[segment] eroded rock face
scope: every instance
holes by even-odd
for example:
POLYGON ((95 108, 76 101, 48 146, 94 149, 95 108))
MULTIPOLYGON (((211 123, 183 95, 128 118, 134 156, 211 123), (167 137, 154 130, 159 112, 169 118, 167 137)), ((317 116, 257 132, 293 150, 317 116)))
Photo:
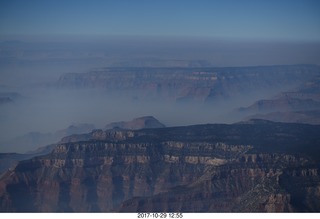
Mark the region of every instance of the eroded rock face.
POLYGON ((159 144, 145 143, 110 143, 102 141, 97 142, 85 142, 61 144, 57 146, 51 154, 20 163, 14 172, 8 173, 9 184, 3 192, 9 195, 13 207, 3 210, 34 211, 110 211, 120 205, 123 201, 136 196, 150 196, 165 191, 169 188, 190 183, 200 177, 208 166, 218 166, 226 163, 238 153, 243 153, 251 146, 239 146, 237 150, 232 151, 233 146, 229 146, 221 144, 211 144, 195 143, 191 144, 179 142, 163 142, 159 144), (24 198, 34 204, 26 209, 20 203, 24 198), (227 159, 219 154, 227 151, 230 153, 227 159), (201 150, 192 153, 188 147, 201 150), (185 152, 180 154, 178 150, 185 152), (23 190, 17 192, 18 188, 23 190))
POLYGON ((124 202, 120 207, 120 211, 128 212, 145 211, 168 212, 172 211, 185 212, 280 212, 313 211, 318 212, 320 208, 319 196, 317 192, 319 187, 320 179, 318 174, 319 169, 303 170, 309 173, 295 182, 284 174, 283 170, 289 167, 294 168, 298 162, 307 162, 304 158, 292 157, 296 162, 287 163, 287 155, 273 155, 271 160, 269 155, 259 154, 259 160, 245 160, 246 155, 238 160, 225 165, 215 166, 209 166, 201 177, 193 183, 185 186, 172 188, 167 192, 162 193, 148 197, 133 198, 124 202), (299 185, 302 188, 294 188, 299 185), (294 185, 289 185, 290 181, 294 185))
POLYGON ((109 131, 96 130, 87 135, 88 140, 60 143, 50 154, 20 162, 15 169, 7 172, 0 180, 0 208, 2 212, 102 212, 123 211, 127 212, 146 211, 221 212, 267 212, 320 211, 320 190, 319 163, 309 154, 301 154, 297 148, 301 143, 295 139, 300 135, 306 136, 304 147, 318 146, 316 138, 320 126, 292 125, 276 123, 261 123, 229 125, 208 125, 136 131, 115 130, 109 131), (245 144, 257 140, 269 143, 266 139, 282 143, 271 146, 267 151, 257 144, 245 144), (244 130, 252 132, 247 136, 239 134, 244 130), (273 128, 273 132, 266 133, 267 128, 273 128), (291 151, 284 153, 290 145, 291 151), (313 134, 308 128, 316 129, 313 134), (275 150, 276 147, 283 147, 282 150, 275 150), (219 140, 216 135, 220 129, 219 140), (235 139, 240 144, 234 144, 235 139), (299 130, 296 135, 291 135, 299 130), (308 135, 303 131, 308 131, 308 135))

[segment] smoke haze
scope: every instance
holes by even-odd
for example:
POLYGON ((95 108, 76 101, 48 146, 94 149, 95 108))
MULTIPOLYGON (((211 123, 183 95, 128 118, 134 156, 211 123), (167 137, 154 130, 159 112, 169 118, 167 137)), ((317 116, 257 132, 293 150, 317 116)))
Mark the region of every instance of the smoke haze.
POLYGON ((136 100, 130 97, 118 95, 116 91, 111 94, 102 89, 74 89, 62 88, 55 86, 60 76, 68 72, 83 73, 106 67, 153 67, 184 68, 191 67, 195 68, 218 67, 253 66, 269 65, 320 64, 320 43, 290 42, 269 42, 241 40, 197 38, 183 38, 99 37, 95 38, 83 37, 74 38, 52 37, 41 38, 37 37, 11 37, 7 40, 3 36, 0 45, 0 72, 1 76, 0 91, 9 103, 0 103, 0 152, 25 152, 36 148, 27 148, 20 146, 9 147, 5 142, 31 132, 52 133, 74 124, 85 123, 92 123, 99 129, 111 122, 130 120, 137 117, 148 115, 152 115, 167 126, 187 125, 203 123, 230 123, 239 121, 241 116, 234 113, 235 108, 249 105, 255 100, 272 96, 284 88, 271 90, 263 90, 250 94, 241 94, 237 97, 211 104, 199 103, 177 103, 159 99, 151 101, 136 100), (20 97, 6 97, 9 92, 16 94, 20 97))

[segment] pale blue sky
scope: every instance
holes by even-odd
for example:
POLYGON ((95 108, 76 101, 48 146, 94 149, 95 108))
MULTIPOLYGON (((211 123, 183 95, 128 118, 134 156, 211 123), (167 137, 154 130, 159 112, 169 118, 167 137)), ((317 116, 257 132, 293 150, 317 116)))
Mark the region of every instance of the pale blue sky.
POLYGON ((0 35, 15 35, 19 34, 28 35, 46 34, 79 35, 117 35, 130 36, 134 35, 143 36, 180 36, 221 37, 273 40, 287 40, 320 41, 320 0, 206 0, 126 0, 20 0, 0 0, 0 35))

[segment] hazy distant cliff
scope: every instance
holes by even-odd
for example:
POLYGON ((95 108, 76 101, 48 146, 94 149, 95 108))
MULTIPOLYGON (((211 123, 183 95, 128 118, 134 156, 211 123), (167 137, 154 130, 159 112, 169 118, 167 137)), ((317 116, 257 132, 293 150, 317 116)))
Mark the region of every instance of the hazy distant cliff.
POLYGON ((264 119, 281 122, 293 122, 315 124, 320 124, 320 76, 317 76, 303 83, 299 86, 291 90, 283 92, 270 99, 265 99, 259 100, 247 107, 243 107, 239 109, 239 111, 254 114, 248 117, 250 119, 255 118, 260 119, 264 119))
POLYGON ((55 86, 66 88, 80 89, 81 88, 94 88, 105 89, 109 92, 118 93, 140 100, 152 100, 156 99, 176 101, 179 102, 192 101, 209 102, 216 99, 232 97, 248 92, 265 90, 282 89, 286 87, 300 84, 320 73, 320 67, 311 65, 295 65, 291 66, 272 66, 252 67, 218 68, 107 68, 86 73, 70 73, 62 75, 55 86))
POLYGON ((71 142, 60 143, 50 154, 20 162, 15 169, 7 172, 0 180, 0 211, 34 211, 49 212, 72 211, 80 212, 139 211, 188 211, 197 212, 234 211, 238 212, 247 211, 272 212, 281 211, 320 211, 320 206, 318 190, 320 186, 318 155, 320 142, 318 136, 320 126, 275 123, 263 121, 253 121, 249 123, 242 123, 231 125, 202 125, 183 127, 148 129, 138 131, 126 130, 111 130, 107 131, 97 130, 84 135, 80 135, 71 142))
POLYGON ((145 116, 143 117, 136 118, 131 121, 126 121, 128 122, 123 121, 119 122, 114 122, 109 124, 105 126, 105 129, 111 129, 115 128, 126 129, 134 130, 150 128, 163 128, 166 126, 158 121, 158 120, 151 116, 145 116))

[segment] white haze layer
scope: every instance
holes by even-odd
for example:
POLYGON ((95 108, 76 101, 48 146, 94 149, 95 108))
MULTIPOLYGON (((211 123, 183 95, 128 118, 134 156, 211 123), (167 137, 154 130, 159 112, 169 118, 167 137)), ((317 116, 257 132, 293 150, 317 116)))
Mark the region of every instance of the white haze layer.
POLYGON ((235 108, 249 105, 255 100, 274 95, 276 90, 265 91, 250 95, 246 94, 235 98, 210 105, 196 104, 178 104, 162 100, 143 102, 137 102, 130 98, 109 94, 101 90, 77 90, 57 89, 52 86, 62 74, 69 72, 87 72, 94 68, 108 67, 112 66, 183 67, 193 66, 200 67, 272 65, 285 64, 320 64, 320 43, 288 42, 267 42, 212 39, 175 39, 113 38, 85 39, 81 38, 76 40, 60 38, 49 38, 45 39, 16 37, 0 41, 0 93, 15 92, 22 96, 8 104, 0 104, 0 152, 26 152, 37 148, 18 146, 11 149, 4 143, 19 136, 22 136, 30 132, 51 133, 67 127, 71 124, 88 123, 93 124, 98 128, 103 128, 107 123, 131 120, 137 117, 149 115, 153 116, 166 125, 173 126, 212 123, 231 123, 239 121, 242 117, 234 112, 235 108))

